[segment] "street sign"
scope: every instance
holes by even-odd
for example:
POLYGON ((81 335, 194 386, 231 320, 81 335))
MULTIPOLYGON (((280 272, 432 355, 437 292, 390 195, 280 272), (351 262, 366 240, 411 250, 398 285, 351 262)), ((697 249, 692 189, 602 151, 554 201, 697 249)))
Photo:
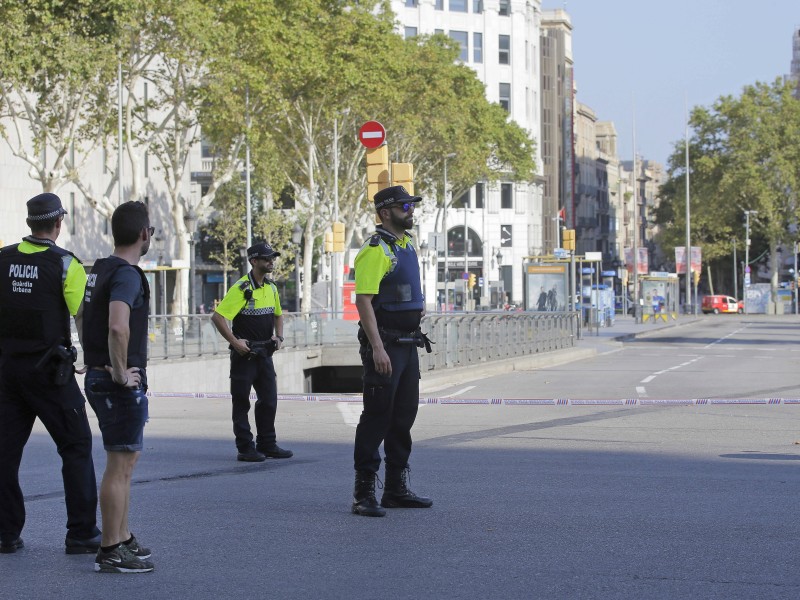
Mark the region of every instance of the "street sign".
POLYGON ((479 277, 478 280, 478 285, 482 287, 484 284, 484 279, 483 277, 479 277))
POLYGON ((361 126, 358 134, 359 140, 366 148, 376 148, 380 146, 384 143, 386 135, 385 129, 382 124, 376 121, 368 121, 361 126))

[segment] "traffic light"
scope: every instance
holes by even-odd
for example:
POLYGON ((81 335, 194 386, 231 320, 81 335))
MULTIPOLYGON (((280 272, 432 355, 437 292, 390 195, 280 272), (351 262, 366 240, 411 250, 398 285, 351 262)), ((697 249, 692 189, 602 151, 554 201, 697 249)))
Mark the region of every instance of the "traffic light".
POLYGON ((392 185, 402 185, 410 195, 414 196, 413 167, 413 163, 392 163, 392 185))
POLYGON ((692 271, 694 285, 697 286, 699 282, 700 276, 700 272, 698 271, 692 271))
POLYGON ((474 287, 476 283, 476 275, 473 273, 469 273, 468 278, 468 286, 470 289, 474 288, 474 287))
POLYGON ((333 233, 330 231, 326 231, 324 240, 325 250, 326 253, 332 253, 334 248, 333 239, 333 233))
POLYGON ((344 223, 338 222, 334 222, 332 225, 332 252, 345 252, 345 227, 344 223))
POLYGON ((563 234, 562 245, 563 249, 574 251, 576 247, 575 233, 575 229, 564 229, 563 234))
POLYGON ((388 154, 388 148, 385 144, 376 148, 366 149, 367 177, 368 188, 367 192, 368 202, 371 204, 375 194, 381 190, 387 188, 390 184, 388 154))

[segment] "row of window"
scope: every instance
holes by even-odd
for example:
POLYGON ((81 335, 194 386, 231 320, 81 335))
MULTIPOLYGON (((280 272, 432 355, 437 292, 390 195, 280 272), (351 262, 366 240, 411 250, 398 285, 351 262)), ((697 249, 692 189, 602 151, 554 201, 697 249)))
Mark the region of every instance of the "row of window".
MULTIPOLYGON (((471 197, 471 190, 468 190, 458 198, 453 201, 451 205, 455 208, 473 207, 477 209, 485 208, 485 183, 476 183, 474 187, 475 193, 474 206, 472 206, 471 197)), ((500 183, 500 208, 505 209, 513 209, 513 184, 509 183, 500 183)))
MULTIPOLYGON (((465 31, 453 30, 448 32, 448 36, 459 43, 461 50, 459 58, 462 62, 468 62, 469 58, 469 33, 465 31)), ((510 65, 511 57, 510 36, 501 34, 498 40, 498 60, 499 64, 510 65)), ((473 62, 479 64, 483 63, 483 34, 480 32, 473 32, 473 62)), ((412 38, 418 36, 418 27, 406 26, 404 31, 405 39, 412 38)), ((444 33, 443 30, 437 29, 434 33, 444 33)))
MULTIPOLYGON (((483 13, 484 7, 483 0, 454 0, 448 0, 448 10, 452 12, 458 12, 465 13, 469 12, 470 3, 472 8, 472 13, 477 14, 483 13)), ((499 0, 498 13, 501 16, 510 16, 510 0, 499 0)), ((445 10, 445 0, 435 0, 435 9, 441 11, 445 10)), ((405 0, 405 7, 417 7, 419 4, 419 0, 405 0)))

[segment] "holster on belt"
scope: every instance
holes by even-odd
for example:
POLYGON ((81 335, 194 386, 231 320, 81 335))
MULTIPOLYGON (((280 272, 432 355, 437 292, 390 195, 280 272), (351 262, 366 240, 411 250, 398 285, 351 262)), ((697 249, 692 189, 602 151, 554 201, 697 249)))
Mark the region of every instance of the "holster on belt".
POLYGON ((256 356, 262 356, 271 357, 277 349, 277 343, 271 339, 266 341, 249 341, 247 342, 250 352, 247 357, 249 360, 256 356))
POLYGON ((62 386, 67 384, 75 372, 74 365, 77 359, 77 349, 73 346, 67 347, 61 344, 56 344, 49 349, 40 359, 33 368, 51 378, 53 385, 62 386))
MULTIPOLYGON (((419 328, 412 332, 388 329, 378 327, 379 334, 385 346, 396 344, 413 344, 420 348, 424 347, 428 354, 432 352, 431 344, 435 343, 419 328)), ((359 326, 358 337, 359 343, 363 346, 369 345, 369 341, 363 328, 359 326)))

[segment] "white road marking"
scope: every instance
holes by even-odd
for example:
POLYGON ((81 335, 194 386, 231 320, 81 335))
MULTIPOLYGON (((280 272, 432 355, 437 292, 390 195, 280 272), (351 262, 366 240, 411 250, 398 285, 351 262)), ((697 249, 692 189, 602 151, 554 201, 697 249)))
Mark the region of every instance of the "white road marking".
MULTIPOLYGON (((648 383, 654 379, 656 375, 652 375, 645 378, 640 382, 643 383, 648 383)), ((659 373, 661 373, 660 371, 659 373)), ((638 388, 637 389, 638 391, 638 388)))
POLYGON ((337 402, 337 407, 343 418, 345 424, 355 428, 358 424, 362 410, 362 405, 359 403, 337 402))
POLYGON ((704 349, 708 349, 715 345, 720 343, 733 336, 746 328, 746 326, 740 328, 721 338, 711 343, 704 347, 704 349))
POLYGON ((636 391, 640 398, 641 397, 645 397, 647 396, 646 391, 646 389, 642 386, 636 386, 636 391))
POLYGON ((471 390, 475 388, 476 386, 472 385, 474 386, 468 386, 461 389, 450 394, 441 396, 443 398, 451 398, 457 396, 458 396, 471 390))

